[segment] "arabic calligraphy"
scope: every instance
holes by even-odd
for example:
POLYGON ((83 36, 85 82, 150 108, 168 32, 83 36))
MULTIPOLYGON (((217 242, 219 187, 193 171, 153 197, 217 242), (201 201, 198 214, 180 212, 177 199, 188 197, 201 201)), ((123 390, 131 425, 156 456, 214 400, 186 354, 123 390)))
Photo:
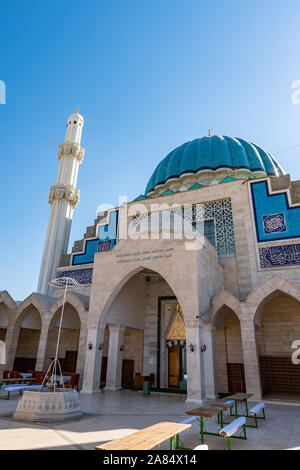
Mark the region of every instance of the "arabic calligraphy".
POLYGON ((286 232, 287 230, 286 222, 284 213, 280 212, 282 213, 272 214, 271 214, 263 216, 263 222, 264 232, 265 234, 286 232))
POLYGON ((293 244, 289 245, 285 245, 259 248, 259 253, 261 268, 268 268, 284 266, 299 265, 300 263, 300 244, 293 244))

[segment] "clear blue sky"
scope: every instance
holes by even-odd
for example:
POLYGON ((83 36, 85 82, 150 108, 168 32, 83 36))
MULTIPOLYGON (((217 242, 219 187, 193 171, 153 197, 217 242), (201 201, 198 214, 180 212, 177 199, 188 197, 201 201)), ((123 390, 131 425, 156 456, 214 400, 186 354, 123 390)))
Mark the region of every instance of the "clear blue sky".
MULTIPOLYGON (((57 145, 64 140, 66 117, 79 106, 85 122, 82 144, 86 149, 86 155, 79 174, 78 185, 81 191, 81 202, 74 215, 70 242, 82 238, 86 226, 92 224, 97 206, 104 202, 118 205, 118 196, 126 194, 130 200, 142 193, 157 163, 172 149, 188 140, 206 135, 209 128, 213 133, 237 136, 251 140, 275 154, 283 150, 300 144, 300 105, 293 105, 291 99, 291 83, 300 79, 300 0, 267 0, 263 1, 217 0, 68 0, 47 2, 39 0, 0 0, 0 79, 7 83, 7 104, 0 106, 1 172, 0 290, 7 289, 17 300, 21 300, 36 289, 50 207, 47 202, 50 184, 55 184, 58 165, 57 145)), ((300 147, 276 156, 293 179, 300 179, 300 147)))

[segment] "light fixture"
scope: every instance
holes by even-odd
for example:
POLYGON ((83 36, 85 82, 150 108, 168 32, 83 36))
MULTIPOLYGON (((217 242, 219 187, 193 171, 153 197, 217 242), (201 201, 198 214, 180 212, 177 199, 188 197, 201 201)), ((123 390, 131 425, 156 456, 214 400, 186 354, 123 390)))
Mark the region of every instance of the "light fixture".
POLYGON ((192 344, 190 344, 189 348, 191 352, 194 352, 194 345, 192 344))
POLYGON ((99 346, 99 350, 103 350, 103 345, 102 342, 99 346))
POLYGON ((201 352, 205 352, 207 348, 206 344, 203 344, 201 347, 201 352))
POLYGON ((124 349, 124 345, 121 345, 120 347, 120 351, 123 351, 124 349))
POLYGON ((88 345, 88 349, 91 350, 93 349, 93 347, 92 343, 89 343, 88 345))

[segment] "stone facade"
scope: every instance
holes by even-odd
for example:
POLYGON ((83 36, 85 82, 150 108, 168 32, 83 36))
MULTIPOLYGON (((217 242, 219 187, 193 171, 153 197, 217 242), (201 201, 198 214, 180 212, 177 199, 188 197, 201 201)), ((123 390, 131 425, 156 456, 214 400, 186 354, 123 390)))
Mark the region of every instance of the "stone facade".
MULTIPOLYGON (((180 369, 186 359, 187 401, 200 404, 222 392, 229 394, 231 385, 230 367, 240 370, 243 386, 259 400, 262 395, 260 356, 292 356, 291 342, 300 338, 299 313, 300 289, 300 182, 293 182, 268 155, 269 164, 273 164, 273 173, 243 167, 194 169, 193 174, 183 173, 176 178, 171 175, 146 195, 142 195, 132 202, 99 214, 80 240, 76 241, 69 255, 67 249, 73 211, 80 198, 76 188, 78 169, 85 151, 80 146, 83 118, 76 113, 68 118, 65 144, 60 145, 58 156, 60 164, 57 181, 50 191, 51 214, 42 262, 38 293, 32 293, 19 306, 6 291, 0 291, 0 340, 5 340, 7 358, 0 370, 12 369, 15 358, 36 358, 36 370, 45 370, 54 354, 57 335, 57 324, 63 301, 60 289, 48 289, 48 283, 52 278, 70 276, 80 282, 80 290, 68 293, 59 354, 63 357, 69 351, 78 353, 76 369, 81 375, 81 393, 99 393, 102 358, 107 358, 106 389, 117 390, 121 388, 123 360, 135 361, 133 374, 154 375, 156 387, 168 388, 170 371, 168 347, 180 345, 180 369), (182 343, 167 342, 166 335, 173 306, 178 303, 182 311, 186 335, 182 343), (159 222, 167 213, 175 226, 167 238, 165 229, 156 224, 151 237, 145 236, 147 225, 159 222), (186 238, 178 236, 178 219, 188 228, 186 238)), ((231 139, 233 145, 248 145, 231 139)), ((181 370, 181 386, 186 386, 181 370)))

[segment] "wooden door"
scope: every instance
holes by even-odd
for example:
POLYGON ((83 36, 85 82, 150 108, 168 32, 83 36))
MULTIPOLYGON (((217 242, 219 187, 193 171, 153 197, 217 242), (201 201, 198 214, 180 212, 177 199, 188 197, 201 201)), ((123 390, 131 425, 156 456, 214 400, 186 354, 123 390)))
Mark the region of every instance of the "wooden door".
POLYGON ((131 389, 133 385, 133 380, 134 364, 134 360, 125 360, 124 358, 122 365, 122 379, 121 384, 122 388, 127 389, 131 389))
POLYGON ((244 368, 244 364, 242 363, 227 363, 227 368, 228 388, 228 392, 231 393, 245 393, 246 391, 245 380, 244 368))
POLYGON ((77 358, 78 352, 76 351, 66 351, 65 356, 64 367, 64 371, 67 372, 75 373, 76 371, 77 358))
POLYGON ((26 372, 29 370, 35 370, 36 359, 34 358, 30 358, 18 357, 20 358, 15 358, 14 362, 13 369, 14 370, 21 372, 26 372))
POLYGON ((103 387, 106 385, 107 368, 108 358, 109 357, 106 357, 102 356, 101 374, 100 382, 100 386, 103 387))
POLYGON ((169 347, 168 354, 168 363, 169 367, 168 368, 169 372, 168 377, 168 387, 171 388, 179 388, 180 386, 180 345, 177 345, 170 348, 169 347))

